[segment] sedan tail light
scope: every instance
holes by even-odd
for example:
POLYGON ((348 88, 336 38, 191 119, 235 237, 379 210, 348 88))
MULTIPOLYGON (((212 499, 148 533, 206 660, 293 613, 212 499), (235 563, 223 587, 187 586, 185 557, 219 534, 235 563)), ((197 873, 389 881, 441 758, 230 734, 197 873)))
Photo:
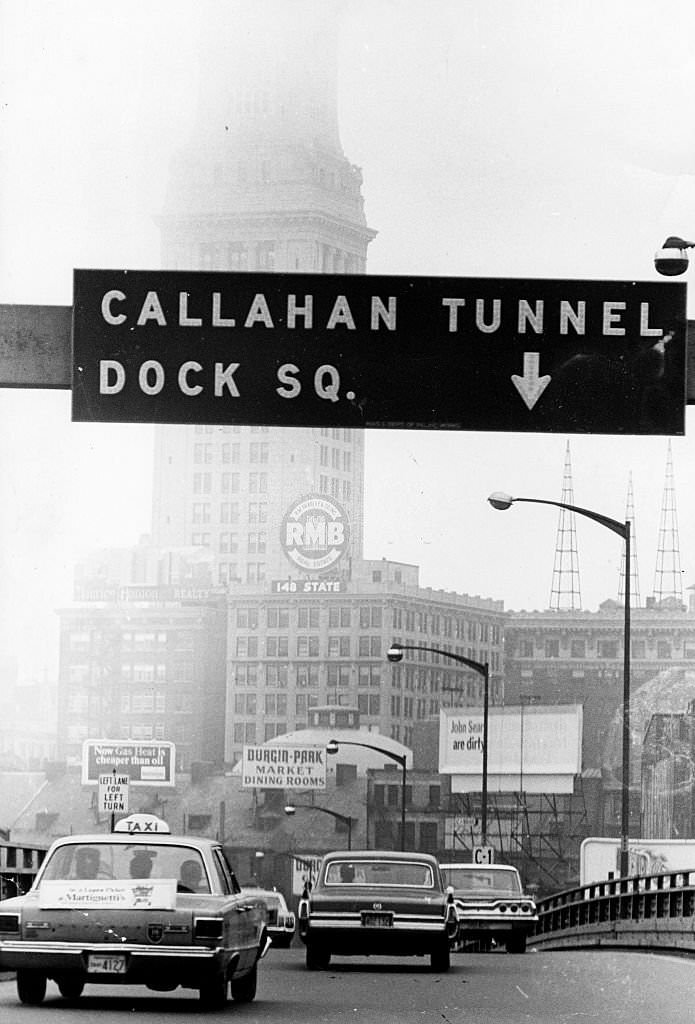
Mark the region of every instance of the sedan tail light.
POLYGON ((0 913, 0 933, 18 933, 20 926, 20 919, 19 914, 7 913, 0 913))
POLYGON ((223 931, 223 921, 221 917, 197 917, 194 921, 194 938, 203 939, 221 939, 223 931))

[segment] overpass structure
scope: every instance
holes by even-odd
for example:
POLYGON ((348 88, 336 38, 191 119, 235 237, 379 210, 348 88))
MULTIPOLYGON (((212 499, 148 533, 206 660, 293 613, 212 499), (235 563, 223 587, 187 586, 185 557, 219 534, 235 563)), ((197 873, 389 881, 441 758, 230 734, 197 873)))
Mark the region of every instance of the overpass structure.
POLYGON ((539 923, 530 943, 539 950, 602 948, 609 949, 641 949, 648 951, 695 954, 695 870, 620 878, 588 884, 574 889, 563 891, 539 901, 538 906, 539 923))

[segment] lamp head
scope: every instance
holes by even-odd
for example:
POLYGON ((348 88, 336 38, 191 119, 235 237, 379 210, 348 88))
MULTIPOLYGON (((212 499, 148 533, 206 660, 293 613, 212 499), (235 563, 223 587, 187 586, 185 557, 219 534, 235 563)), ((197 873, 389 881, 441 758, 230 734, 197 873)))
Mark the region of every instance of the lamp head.
POLYGON ((396 663, 401 661, 403 657, 403 650, 400 644, 394 642, 388 650, 387 653, 387 657, 390 662, 396 663))
POLYGON ((493 508, 500 510, 505 510, 509 508, 514 501, 512 497, 502 492, 494 492, 487 499, 493 508))
POLYGON ((289 816, 294 815, 296 811, 296 807, 292 804, 284 806, 284 813, 289 816))
POLYGON ((337 754, 339 750, 339 746, 338 742, 334 740, 330 740, 327 744, 325 749, 327 754, 332 755, 337 754))
POLYGON ((657 272, 665 276, 677 276, 682 274, 688 269, 689 258, 686 250, 695 246, 694 242, 688 241, 676 236, 669 236, 663 244, 662 248, 655 254, 654 261, 657 272))

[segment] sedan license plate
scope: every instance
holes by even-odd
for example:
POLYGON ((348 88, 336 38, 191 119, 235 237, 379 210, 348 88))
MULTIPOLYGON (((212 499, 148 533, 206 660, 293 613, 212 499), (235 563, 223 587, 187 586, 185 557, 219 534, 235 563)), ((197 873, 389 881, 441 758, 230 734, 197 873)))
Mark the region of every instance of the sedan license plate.
POLYGON ((126 957, 122 954, 111 955, 89 954, 87 968, 88 973, 125 974, 126 970, 126 957))
POLYGON ((393 926, 393 916, 389 913, 363 912, 361 915, 361 924, 366 927, 389 928, 393 926))

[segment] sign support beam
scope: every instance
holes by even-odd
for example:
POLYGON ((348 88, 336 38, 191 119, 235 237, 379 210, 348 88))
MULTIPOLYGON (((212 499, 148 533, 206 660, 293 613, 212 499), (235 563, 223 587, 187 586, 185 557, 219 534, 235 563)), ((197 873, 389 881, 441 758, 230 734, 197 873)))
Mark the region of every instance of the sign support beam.
MULTIPOLYGON (((53 305, 20 305, 0 304, 0 387, 35 389, 70 390, 72 385, 71 348, 72 307, 53 305)), ((686 401, 688 405, 695 405, 695 320, 687 320, 687 350, 686 401)))

